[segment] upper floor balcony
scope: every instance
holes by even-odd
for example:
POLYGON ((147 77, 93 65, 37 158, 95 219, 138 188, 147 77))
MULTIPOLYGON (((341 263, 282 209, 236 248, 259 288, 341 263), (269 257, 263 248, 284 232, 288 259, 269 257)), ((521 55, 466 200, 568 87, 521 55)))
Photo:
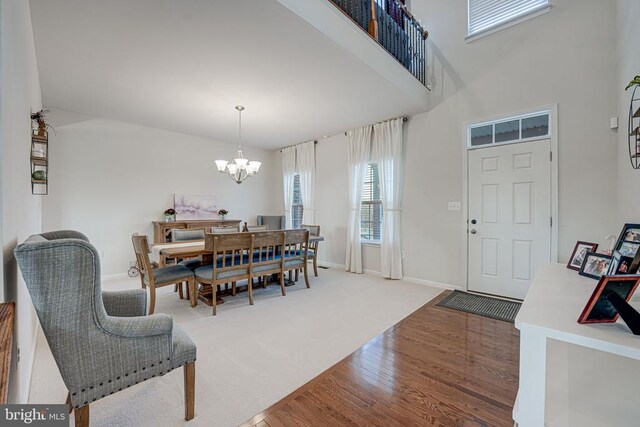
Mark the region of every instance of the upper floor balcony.
POLYGON ((407 8, 404 0, 328 0, 348 16, 351 20, 365 31, 405 68, 426 87, 426 40, 429 34, 422 25, 411 13, 407 8))

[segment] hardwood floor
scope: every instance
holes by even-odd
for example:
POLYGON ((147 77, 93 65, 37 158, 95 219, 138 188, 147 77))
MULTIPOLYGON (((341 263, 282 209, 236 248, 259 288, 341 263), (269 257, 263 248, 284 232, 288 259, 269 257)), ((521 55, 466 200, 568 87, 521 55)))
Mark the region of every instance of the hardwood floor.
POLYGON ((435 306, 449 292, 445 292, 349 356, 283 399, 246 422, 243 426, 271 427, 290 426, 376 425, 387 426, 428 425, 452 427, 457 426, 513 426, 511 414, 518 387, 519 333, 512 324, 435 306))

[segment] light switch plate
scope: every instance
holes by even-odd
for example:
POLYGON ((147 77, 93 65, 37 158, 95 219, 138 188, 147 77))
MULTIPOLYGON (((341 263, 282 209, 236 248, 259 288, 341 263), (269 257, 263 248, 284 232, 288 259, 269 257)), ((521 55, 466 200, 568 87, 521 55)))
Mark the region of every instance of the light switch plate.
POLYGON ((459 202, 449 202, 448 205, 448 210, 451 211, 460 211, 461 209, 461 203, 459 202))

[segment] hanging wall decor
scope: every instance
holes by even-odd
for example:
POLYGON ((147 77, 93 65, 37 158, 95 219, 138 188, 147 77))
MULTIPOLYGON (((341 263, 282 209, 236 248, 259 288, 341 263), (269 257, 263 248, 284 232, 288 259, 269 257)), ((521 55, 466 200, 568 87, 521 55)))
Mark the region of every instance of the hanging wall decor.
POLYGON ((48 162, 49 149, 48 130, 50 127, 45 120, 45 115, 48 110, 42 110, 31 114, 31 118, 35 125, 32 130, 31 141, 30 159, 31 167, 31 180, 32 194, 37 195, 48 195, 48 178, 49 160, 48 162))
POLYGON ((629 140, 628 144, 630 161, 633 168, 636 169, 640 169, 640 90, 638 90, 640 86, 640 76, 636 76, 627 86, 625 90, 627 90, 633 87, 632 97, 630 102, 629 113, 629 120, 628 124, 629 140))

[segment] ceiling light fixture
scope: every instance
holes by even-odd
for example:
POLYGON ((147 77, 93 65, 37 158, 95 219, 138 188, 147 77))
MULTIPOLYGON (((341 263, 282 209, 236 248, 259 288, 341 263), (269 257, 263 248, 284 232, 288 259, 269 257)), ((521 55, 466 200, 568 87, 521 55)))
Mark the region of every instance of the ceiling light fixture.
POLYGON ((256 161, 250 161, 244 157, 241 144, 242 132, 242 112, 246 108, 242 106, 236 106, 235 108, 239 114, 239 127, 238 150, 232 162, 228 162, 225 160, 216 160, 215 162, 219 173, 225 173, 234 181, 238 184, 241 184, 245 179, 258 173, 262 162, 256 161))

